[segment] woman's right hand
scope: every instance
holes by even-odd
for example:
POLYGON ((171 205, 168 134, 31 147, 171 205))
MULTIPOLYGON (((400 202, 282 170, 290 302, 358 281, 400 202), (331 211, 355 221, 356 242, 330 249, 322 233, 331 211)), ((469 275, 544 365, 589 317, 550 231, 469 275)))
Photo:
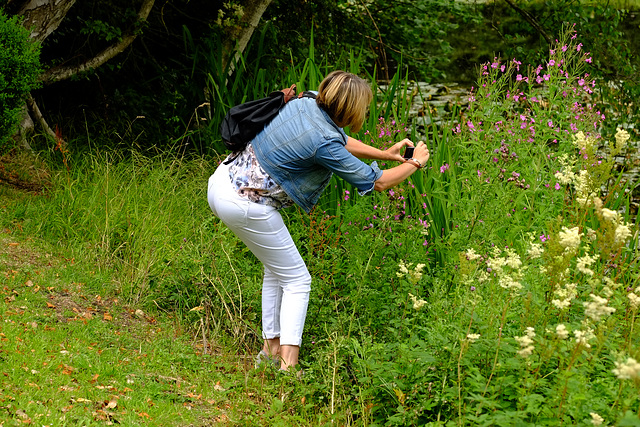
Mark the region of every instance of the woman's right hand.
POLYGON ((419 141, 415 146, 413 154, 413 158, 419 161, 422 166, 424 167, 429 159, 430 158, 430 154, 429 150, 427 146, 423 141, 419 141))

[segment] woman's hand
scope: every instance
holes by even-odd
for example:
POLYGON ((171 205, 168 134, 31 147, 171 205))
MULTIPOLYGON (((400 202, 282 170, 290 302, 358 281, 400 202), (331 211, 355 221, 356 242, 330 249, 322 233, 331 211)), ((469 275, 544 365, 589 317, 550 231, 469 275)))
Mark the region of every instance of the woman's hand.
POLYGON ((415 147, 414 152, 412 157, 420 162, 420 164, 424 167, 429 159, 430 158, 430 154, 429 150, 427 146, 423 141, 419 141, 415 147))
POLYGON ((406 147, 414 147, 414 143, 410 140, 405 138, 401 141, 395 144, 386 150, 385 151, 388 157, 388 160, 403 162, 405 160, 402 155, 406 147))

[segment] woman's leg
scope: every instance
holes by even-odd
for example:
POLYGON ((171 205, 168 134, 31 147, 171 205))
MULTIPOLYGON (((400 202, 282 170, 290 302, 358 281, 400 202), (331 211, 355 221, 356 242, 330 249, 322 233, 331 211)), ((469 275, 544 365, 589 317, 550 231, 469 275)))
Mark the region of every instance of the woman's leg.
POLYGON ((210 179, 208 199, 212 210, 249 248, 265 267, 263 287, 263 334, 266 350, 271 349, 267 354, 274 354, 273 350, 277 347, 282 358, 281 367, 285 369, 298 363, 298 353, 308 305, 311 277, 278 211, 271 207, 254 203, 240 197, 232 187, 228 175, 228 168, 221 165, 210 179))

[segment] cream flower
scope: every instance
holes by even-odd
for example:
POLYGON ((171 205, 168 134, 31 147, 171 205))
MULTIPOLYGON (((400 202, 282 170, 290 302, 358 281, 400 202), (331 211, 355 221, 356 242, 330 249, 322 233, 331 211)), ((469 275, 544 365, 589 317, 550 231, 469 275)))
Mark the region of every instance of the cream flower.
POLYGON ((561 231, 559 233, 560 243, 565 249, 565 251, 570 251, 578 248, 580 244, 580 238, 583 234, 579 232, 579 227, 574 227, 570 229, 563 226, 561 231))
POLYGON ((608 307, 607 304, 608 300, 593 294, 590 294, 591 302, 584 302, 583 304, 585 307, 585 315, 589 317, 593 320, 597 322, 603 317, 610 315, 617 310, 612 307, 608 307))
POLYGON ((519 355, 526 358, 532 354, 535 348, 533 345, 534 342, 533 339, 536 336, 534 327, 527 327, 526 331, 524 336, 518 337, 520 336, 514 336, 514 339, 519 343, 521 348, 518 352, 519 355))
POLYGON ((630 238, 632 234, 630 229, 627 223, 627 225, 621 224, 620 224, 616 227, 614 241, 618 244, 624 244, 628 238, 630 238))
POLYGON ((582 273, 590 276, 594 276, 594 271, 587 267, 592 264, 598 259, 598 255, 596 254, 593 256, 585 255, 585 256, 577 258, 576 268, 582 273))
POLYGON ((612 372, 620 379, 636 379, 640 378, 640 364, 633 358, 629 357, 625 362, 615 362, 616 368, 612 372))
POLYGON ((619 148, 623 147, 626 145, 626 141, 629 140, 630 136, 628 132, 627 131, 620 128, 618 128, 616 134, 615 133, 616 144, 619 148))
POLYGON ((528 256, 529 254, 530 258, 535 259, 540 257, 544 251, 544 250, 541 244, 533 243, 531 243, 528 252, 528 256))
POLYGON ((618 214, 618 212, 606 208, 602 208, 600 212, 605 220, 612 222, 617 222, 618 214))
POLYGON ((420 299, 414 295, 410 293, 408 294, 413 303, 413 308, 417 310, 421 309, 421 307, 427 303, 425 300, 420 299))
POLYGON ((640 297, 634 293, 629 293, 628 296, 629 301, 630 305, 633 310, 637 310, 640 306, 640 297))
POLYGON ((559 339, 563 340, 568 338, 569 334, 569 332, 564 324, 558 324, 556 327, 556 334, 559 339))
POLYGON ((474 249, 473 248, 469 248, 465 254, 468 260, 475 260, 479 258, 480 258, 481 255, 476 253, 474 249))
POLYGON ((592 418, 591 421, 591 423, 595 426, 601 426, 604 421, 603 416, 602 418, 599 414, 592 412, 590 414, 592 418))
POLYGON ((478 339, 480 338, 480 334, 468 334, 467 337, 468 341, 472 343, 478 339))
POLYGON ((584 331, 580 330, 574 330, 573 333, 577 344, 581 344, 585 346, 586 348, 590 348, 592 346, 587 342, 595 337, 595 336, 592 329, 587 327, 584 331))

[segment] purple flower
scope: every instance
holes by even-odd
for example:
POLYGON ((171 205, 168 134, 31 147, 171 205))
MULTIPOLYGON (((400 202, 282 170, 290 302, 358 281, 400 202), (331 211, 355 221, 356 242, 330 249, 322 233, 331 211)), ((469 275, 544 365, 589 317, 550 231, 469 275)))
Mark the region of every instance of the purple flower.
POLYGON ((561 187, 559 183, 556 182, 555 187, 554 185, 555 190, 560 190, 561 187))
POLYGON ((446 163, 440 167, 440 172, 443 173, 449 169, 450 165, 446 163))

